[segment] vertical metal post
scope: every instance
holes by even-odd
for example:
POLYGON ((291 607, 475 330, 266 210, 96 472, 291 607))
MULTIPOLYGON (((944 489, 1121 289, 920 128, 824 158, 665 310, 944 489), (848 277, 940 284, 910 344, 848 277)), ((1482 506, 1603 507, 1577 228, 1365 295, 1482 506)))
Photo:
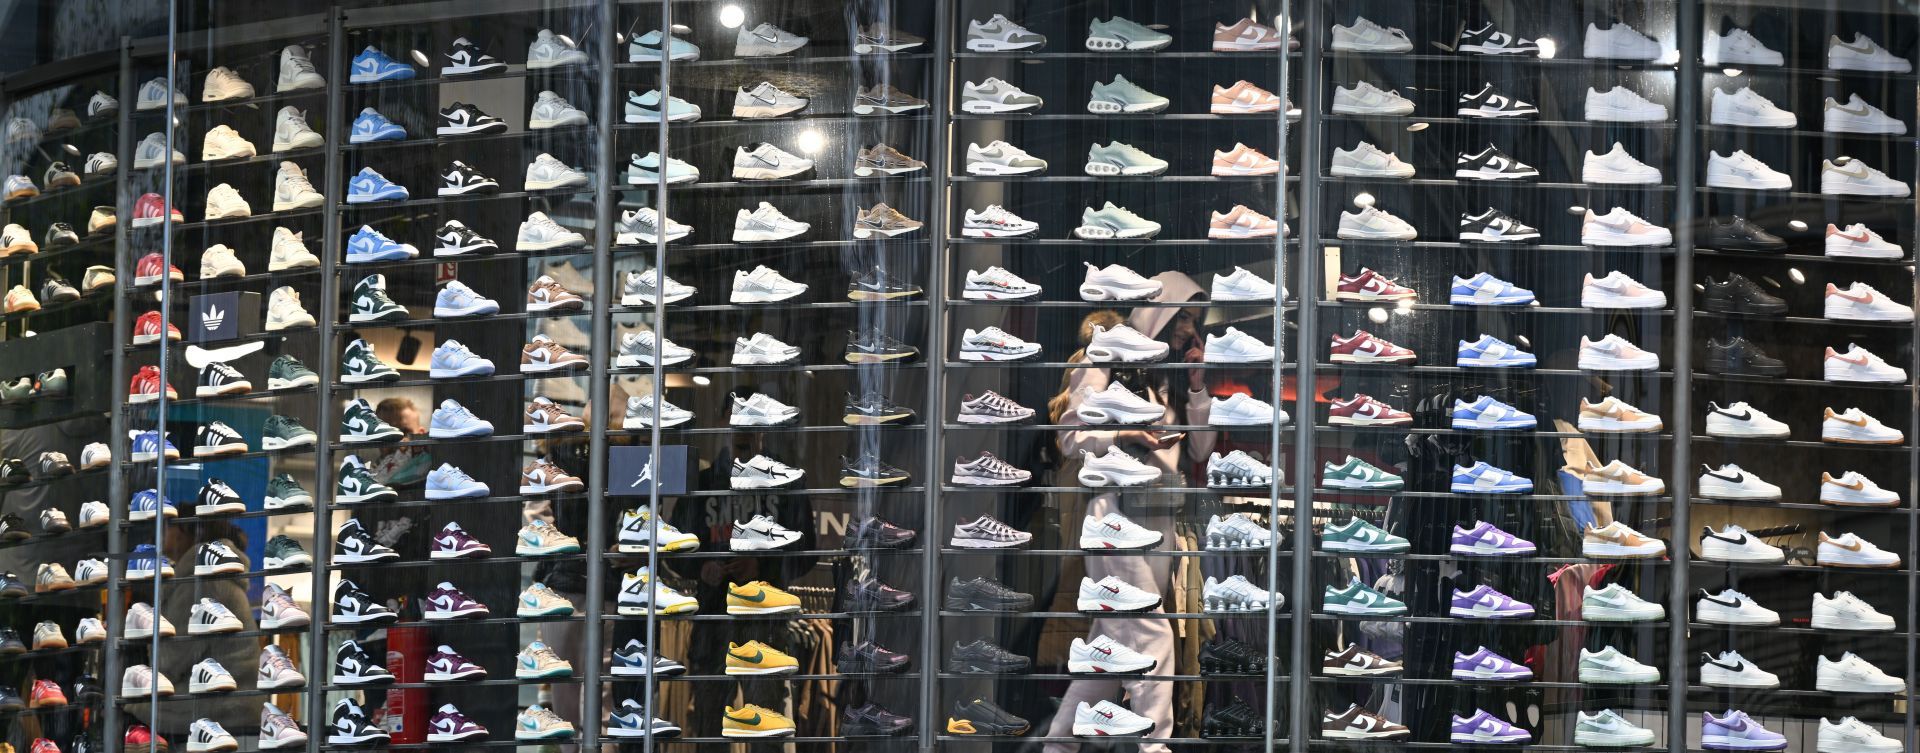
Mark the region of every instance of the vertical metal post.
MULTIPOLYGON (((1293 550, 1290 711, 1290 751, 1305 753, 1312 729, 1310 706, 1310 668, 1313 534, 1313 482, 1316 477, 1315 394, 1317 355, 1317 308, 1321 286, 1319 235, 1321 222, 1320 160, 1324 135, 1321 121, 1324 59, 1319 45, 1311 34, 1303 45, 1301 98, 1302 120, 1299 174, 1299 264, 1293 293, 1300 302, 1297 318, 1296 395, 1294 403, 1295 447, 1292 482, 1295 489, 1293 550)), ((1326 27, 1320 2, 1303 3, 1302 27, 1313 31, 1326 27)), ((1283 13, 1282 34, 1290 31, 1292 19, 1283 13)))
MULTIPOLYGON (((162 335, 157 340, 157 355, 161 384, 154 411, 155 425, 161 447, 165 445, 168 425, 171 343, 165 332, 170 323, 175 284, 164 271, 173 269, 173 236, 177 229, 172 216, 175 206, 175 165, 170 154, 175 147, 181 110, 175 101, 174 94, 181 91, 182 72, 179 57, 179 5, 169 4, 167 18, 166 85, 168 89, 162 130, 168 151, 162 162, 161 268, 163 272, 158 297, 162 335)), ((165 551, 164 538, 167 529, 165 512, 168 496, 166 477, 168 459, 165 452, 158 452, 155 459, 156 514, 153 520, 153 557, 158 561, 165 551)), ((156 736, 161 728, 161 685, 154 681, 148 694, 149 726, 156 736)), ((151 580, 151 604, 156 625, 162 618, 164 571, 157 566, 151 580)), ((156 628, 149 638, 148 665, 158 672, 162 631, 156 628)), ((128 558, 117 563, 122 571, 131 562, 128 558)))
MULTIPOLYGON (((667 272, 667 235, 664 231, 669 204, 668 169, 670 154, 670 124, 672 54, 662 54, 659 76, 660 106, 656 127, 657 172, 654 186, 657 224, 653 266, 657 284, 653 323, 656 339, 663 339, 666 320, 666 300, 664 289, 667 272)), ((653 736, 652 720, 657 717, 656 708, 659 678, 654 674, 650 660, 644 691, 647 730, 644 739, 644 751, 653 753, 657 743, 653 736)), ((654 420, 650 431, 649 478, 659 479, 660 446, 663 440, 663 430, 659 421, 654 420)), ((649 542, 658 542, 661 513, 659 483, 651 483, 649 489, 650 521, 649 542)), ((648 651, 656 650, 658 645, 659 615, 650 591, 645 625, 648 651)), ((650 371, 650 386, 656 411, 664 399, 664 361, 655 358, 650 371)), ((670 53, 674 14, 674 0, 663 0, 660 19, 663 49, 670 53)), ((658 577, 658 547, 649 545, 647 571, 650 579, 658 577)), ((642 587, 654 589, 650 581, 642 587)))
POLYGON ((1697 55, 1701 37, 1701 8, 1698 0, 1681 0, 1678 7, 1677 38, 1680 51, 1676 82, 1675 195, 1672 224, 1676 257, 1671 282, 1675 304, 1673 404, 1668 412, 1673 439, 1672 463, 1666 472, 1672 495, 1669 602, 1668 663, 1666 674, 1669 689, 1667 749, 1673 753, 1685 753, 1687 746, 1687 680, 1690 671, 1686 624, 1690 613, 1690 549, 1686 544, 1690 537, 1691 453, 1693 321, 1693 261, 1698 130, 1702 75, 1697 55))
POLYGON ((340 221, 342 144, 346 136, 347 122, 342 111, 348 74, 344 11, 337 5, 330 8, 328 26, 327 80, 329 84, 324 129, 325 145, 321 181, 326 199, 322 211, 322 273, 319 281, 318 352, 315 366, 320 380, 316 389, 316 416, 314 542, 310 613, 311 621, 307 639, 305 663, 311 685, 306 697, 309 753, 318 753, 326 736, 317 731, 326 717, 326 694, 320 691, 332 665, 327 650, 327 624, 332 614, 329 581, 332 546, 330 510, 334 486, 334 467, 331 448, 338 436, 338 422, 335 418, 333 391, 339 369, 335 329, 338 313, 336 276, 342 263, 340 221))
POLYGON ((950 249, 948 242, 950 187, 949 176, 951 79, 954 17, 958 12, 958 2, 941 3, 935 15, 932 68, 933 80, 928 99, 939 104, 932 111, 931 153, 927 155, 931 196, 928 224, 931 229, 927 290, 930 296, 929 329, 926 352, 930 354, 923 417, 927 434, 923 469, 927 499, 922 529, 923 565, 919 600, 922 604, 920 653, 927 658, 919 662, 920 682, 918 725, 921 749, 932 749, 941 726, 934 723, 939 709, 938 662, 930 658, 939 655, 938 608, 940 550, 938 537, 930 534, 943 519, 940 482, 944 453, 943 433, 946 339, 951 311, 945 275, 950 249))
MULTIPOLYGON (((128 383, 130 366, 126 346, 130 339, 134 314, 128 297, 117 290, 114 306, 111 346, 112 372, 109 446, 119 448, 110 466, 108 500, 109 518, 106 540, 108 553, 127 552, 123 524, 127 517, 128 483, 120 462, 130 458, 129 448, 124 444, 128 426, 126 393, 117 387, 128 383)), ((103 718, 106 734, 101 735, 105 753, 119 753, 123 740, 116 732, 123 728, 120 706, 112 701, 119 696, 125 656, 116 639, 124 634, 125 595, 119 568, 109 567, 104 620, 108 635, 116 638, 103 643, 103 718)), ((122 36, 120 42, 120 62, 117 91, 120 103, 116 119, 116 153, 120 166, 133 164, 132 104, 136 99, 130 37, 122 36)), ((115 170, 114 279, 130 282, 135 273, 129 236, 132 201, 129 191, 128 169, 115 170)))
MULTIPOLYGON (((1268 522, 1271 544, 1268 551, 1267 591, 1277 593, 1282 589, 1279 580, 1281 542, 1285 540, 1280 531, 1279 514, 1285 483, 1280 481, 1285 464, 1281 459, 1283 426, 1277 421, 1272 424, 1269 439, 1269 463, 1274 472, 1275 482, 1270 492, 1268 522)), ((1279 607, 1271 605, 1267 611, 1266 684, 1264 707, 1264 748, 1273 751, 1280 734, 1276 713, 1281 679, 1277 660, 1280 643, 1279 607)), ((1281 347, 1272 373, 1272 393, 1275 404, 1284 407, 1285 361, 1289 355, 1298 363, 1305 363, 1312 341, 1301 327, 1292 348, 1281 347)), ((1275 238, 1273 275, 1278 289, 1288 288, 1286 260, 1287 238, 1282 234, 1275 238)), ((1283 47, 1277 58, 1277 88, 1284 102, 1289 101, 1289 52, 1283 47)), ((1301 427, 1310 427, 1304 438, 1311 440, 1311 415, 1296 408, 1294 423, 1296 457, 1312 447, 1301 439, 1301 427)), ((1288 170, 1282 170, 1276 177, 1276 199, 1273 216, 1284 222, 1286 215, 1288 170)), ((1287 157, 1288 123, 1284 107, 1275 121, 1278 156, 1284 163, 1287 157)), ((1282 296, 1273 301, 1274 343, 1282 346, 1284 328, 1285 302, 1282 296)), ((1281 3, 1279 14, 1273 19, 1276 30, 1283 34, 1289 33, 1291 19, 1287 3, 1281 3)), ((1289 582, 1289 590, 1297 593, 1288 602, 1294 615, 1293 623, 1299 623, 1302 599, 1289 582)), ((1292 496, 1295 501, 1296 530, 1300 529, 1301 494, 1296 491, 1292 496)), ((1291 666, 1287 679, 1289 697, 1299 683, 1291 666)), ((1297 532, 1291 546, 1302 550, 1302 538, 1297 532)), ((1296 740, 1302 736, 1290 727, 1287 740, 1296 740)), ((1297 297, 1300 285, 1296 282, 1291 286, 1297 297)), ((1300 477, 1296 474, 1294 487, 1299 488, 1300 477)))
POLYGON ((599 59, 597 109, 598 182, 595 193, 595 253, 589 331, 593 345, 589 351, 588 416, 592 416, 588 476, 588 518, 586 558, 586 603, 581 659, 584 663, 581 717, 582 751, 596 751, 601 733, 604 591, 604 555, 607 545, 606 507, 609 397, 609 352, 613 346, 610 310, 614 283, 611 248, 615 238, 614 223, 616 211, 613 183, 618 178, 613 149, 617 47, 615 32, 616 11, 613 0, 599 2, 599 59))

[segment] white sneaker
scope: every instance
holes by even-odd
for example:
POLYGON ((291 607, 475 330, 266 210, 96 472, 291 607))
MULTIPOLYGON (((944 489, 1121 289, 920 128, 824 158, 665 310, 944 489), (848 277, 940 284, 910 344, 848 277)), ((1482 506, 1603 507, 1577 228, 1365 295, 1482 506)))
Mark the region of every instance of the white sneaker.
POLYGON ((1086 450, 1081 451, 1082 467, 1078 473, 1078 480, 1083 485, 1091 487, 1120 486, 1137 486, 1149 484, 1161 478, 1161 471, 1138 460, 1116 446, 1110 446, 1104 455, 1096 455, 1086 450))
POLYGON ((736 304, 761 304, 785 301, 804 294, 808 289, 807 284, 795 282, 764 266, 758 266, 751 271, 735 270, 729 302, 736 304))
POLYGON ((1623 23, 1615 22, 1610 28, 1603 30, 1593 23, 1587 25, 1583 43, 1583 57, 1591 59, 1656 60, 1662 57, 1664 51, 1660 43, 1623 23))
POLYGON ((1615 142, 1611 150, 1603 154, 1596 154, 1590 151, 1584 153, 1581 182, 1593 184, 1654 185, 1661 182, 1662 174, 1659 169, 1645 164, 1629 154, 1621 142, 1615 142))
POLYGON ((1584 278, 1581 296, 1581 307, 1591 309, 1658 309, 1666 307, 1667 299, 1663 292, 1649 288, 1618 270, 1614 270, 1598 280, 1589 274, 1584 278))
POLYGON ((1712 499, 1758 500, 1779 500, 1783 491, 1776 485, 1767 482, 1745 471, 1737 464, 1726 464, 1717 469, 1703 465, 1703 473, 1698 479, 1696 492, 1699 496, 1712 499))
POLYGON ((1906 371, 1888 364, 1878 356, 1856 344, 1850 344, 1844 353, 1830 347, 1826 348, 1823 369, 1824 380, 1832 382, 1899 383, 1907 381, 1906 371))
POLYGON ((1823 471, 1819 499, 1820 503, 1829 505, 1874 507, 1895 506, 1900 504, 1900 494, 1882 489, 1870 479, 1854 471, 1848 471, 1837 478, 1823 471))
POLYGON ((1581 370, 1606 371, 1628 371, 1657 370, 1660 366, 1658 354, 1645 351, 1615 334, 1609 334, 1597 342, 1582 336, 1580 343, 1577 364, 1581 370))
POLYGON ((789 425, 797 422, 799 418, 799 410, 763 393, 755 392, 744 399, 736 394, 730 396, 731 406, 728 423, 735 427, 765 427, 789 425))
POLYGON ((1275 284, 1237 265, 1232 272, 1224 276, 1216 274, 1212 279, 1209 299, 1215 302, 1272 302, 1277 301, 1278 290, 1275 284))
POLYGON ((303 45, 291 44, 283 48, 280 55, 278 75, 276 82, 276 92, 281 93, 300 90, 321 89, 325 87, 325 79, 318 72, 310 58, 310 53, 303 45))
POLYGON ((1593 88, 1588 88, 1584 104, 1584 117, 1586 121, 1605 122, 1660 122, 1668 120, 1667 106, 1652 102, 1632 90, 1617 85, 1605 92, 1601 92, 1593 88))
POLYGON ((1880 612, 1848 591, 1836 591, 1831 599, 1818 591, 1813 595, 1810 626, 1817 630, 1888 631, 1895 629, 1895 619, 1880 612))
POLYGON ((1342 239, 1410 241, 1417 238, 1418 233, 1411 224, 1374 206, 1369 206, 1356 213, 1342 212, 1336 236, 1342 239))
POLYGON ((1901 120, 1888 116, 1884 111, 1865 102, 1858 93, 1852 93, 1843 105, 1830 97, 1825 99, 1823 105, 1823 131, 1833 133, 1848 133, 1894 135, 1904 135, 1907 130, 1906 124, 1901 120))
POLYGON ((1048 163, 1005 141, 996 140, 983 147, 976 143, 969 143, 966 154, 965 169, 968 174, 989 176, 1021 175, 1047 170, 1048 163))
POLYGON ((1271 363, 1275 357, 1275 348, 1234 327, 1228 327, 1224 333, 1217 335, 1210 333, 1206 335, 1203 353, 1203 363, 1271 363))
POLYGON ((1671 229, 1650 223, 1622 207, 1616 207, 1605 214, 1596 214, 1592 209, 1588 209, 1582 223, 1581 242, 1586 245, 1616 247, 1659 247, 1672 245, 1671 229))
POLYGON ((1160 294, 1163 288, 1161 281, 1144 277, 1123 265, 1116 263, 1101 269, 1088 261, 1084 279, 1080 289, 1081 298, 1086 301, 1129 301, 1150 299, 1160 294))
POLYGON ((732 176, 737 180, 774 180, 792 178, 813 169, 815 165, 813 160, 791 154, 770 143, 761 142, 748 146, 736 147, 732 162, 732 176))
POLYGON ((325 197, 312 186, 302 168, 291 161, 281 161, 276 174, 273 204, 273 211, 280 212, 302 209, 317 208, 325 203, 325 197))
POLYGON ((1662 619, 1665 615, 1664 607, 1656 603, 1648 602, 1617 582, 1600 589, 1595 589, 1590 585, 1584 587, 1581 609, 1581 619, 1588 621, 1648 621, 1662 619))
POLYGON ((1816 753, 1901 753, 1905 748, 1900 741, 1886 736, 1854 717, 1848 716, 1835 723, 1822 716, 1817 736, 1816 753))
POLYGON ((276 115, 272 151, 276 153, 300 149, 318 148, 324 145, 324 138, 310 127, 303 111, 289 105, 280 109, 276 115))
POLYGON ((1373 115, 1411 115, 1416 107, 1413 102, 1395 91, 1382 90, 1366 81, 1361 81, 1350 87, 1336 87, 1329 110, 1336 114, 1373 115))
POLYGON ((1783 53, 1769 48, 1750 32, 1741 28, 1734 28, 1723 35, 1710 30, 1704 35, 1702 51, 1703 63, 1708 66, 1762 65, 1767 66, 1781 66, 1784 62, 1783 53))
POLYGON ((1213 426, 1269 426, 1277 422, 1285 426, 1290 420, 1290 416, 1283 410, 1278 410, 1272 405, 1243 392, 1236 392, 1224 400, 1216 397, 1210 399, 1207 423, 1213 426))
POLYGON ((1099 363, 1118 362, 1126 363, 1155 362, 1163 359, 1168 355, 1170 348, 1168 344, 1148 337, 1126 324, 1117 324, 1111 330, 1099 325, 1093 325, 1091 336, 1084 352, 1089 362, 1099 363))
POLYGON ((267 321, 263 324, 266 331, 278 331, 286 329, 318 326, 316 318, 304 308, 297 291, 290 286, 283 286, 270 293, 267 309, 267 321))
POLYGON ((242 277, 247 274, 245 266, 236 256, 232 249, 223 244, 216 244, 203 251, 200 261, 200 279, 205 280, 223 277, 242 277))
POLYGON ((730 489, 737 490, 774 489, 799 483, 804 478, 804 471, 792 467, 762 455, 757 455, 746 461, 734 460, 730 477, 730 489))
POLYGON ((965 300, 1011 300, 1029 298, 1042 293, 1042 287, 1030 283, 1001 267, 993 266, 983 271, 969 270, 966 275, 962 295, 965 300))
POLYGON ((757 365, 777 365, 796 361, 800 356, 800 349, 784 343, 764 333, 756 333, 750 337, 736 338, 735 345, 731 358, 731 364, 736 366, 757 365))
POLYGON ((229 126, 223 124, 214 127, 204 135, 202 151, 202 160, 208 162, 252 157, 257 155, 257 148, 229 126))
POLYGON ((1695 620, 1702 623, 1759 626, 1777 625, 1780 621, 1780 614, 1759 605, 1743 593, 1729 588, 1717 593, 1708 593, 1702 589, 1695 604, 1695 620))
POLYGON ((1712 91, 1709 120, 1712 125, 1791 129, 1797 125, 1797 119, 1794 114, 1778 107, 1772 101, 1756 92, 1748 85, 1731 92, 1716 88, 1712 91))
POLYGON ((1775 563, 1784 562, 1785 554, 1783 550, 1768 544, 1749 533, 1741 526, 1730 524, 1717 532, 1703 526, 1700 544, 1701 558, 1707 561, 1753 563, 1775 563))
POLYGON ((251 207, 233 186, 227 183, 221 183, 210 190, 206 199, 204 219, 209 220, 246 218, 251 216, 251 207))
POLYGON ((1705 423, 1705 431, 1709 436, 1724 437, 1749 437, 1782 438, 1789 436, 1790 430, 1786 424, 1774 419, 1742 400, 1723 407, 1711 401, 1705 423))
POLYGON ((1582 647, 1578 655, 1578 677, 1580 682, 1594 684, 1630 684, 1659 682, 1660 672, 1657 668, 1641 663, 1612 646, 1608 646, 1597 652, 1582 647))
POLYGON ((1711 151, 1706 170, 1706 179, 1708 187, 1744 189, 1760 189, 1790 190, 1792 186, 1791 176, 1773 169, 1742 150, 1736 150, 1724 157, 1717 151, 1711 151))
MULTIPOLYGON (((1827 51, 1828 68, 1832 70, 1850 70, 1901 73, 1912 72, 1912 65, 1907 59, 1893 55, 1863 33, 1857 33, 1851 42, 1842 41, 1837 35, 1830 35, 1827 51)), ((142 92, 143 100, 145 93, 144 88, 142 92)))
POLYGON ((179 150, 170 148, 164 133, 155 132, 147 135, 136 147, 135 157, 133 165, 135 169, 146 169, 158 167, 170 159, 176 165, 184 165, 186 161, 185 155, 179 150))
POLYGON ((1398 28, 1382 26, 1360 15, 1351 26, 1333 25, 1331 29, 1331 49, 1337 51, 1390 53, 1405 53, 1413 50, 1413 45, 1406 32, 1398 28))
POLYGON ((1039 228, 1038 224, 1020 217, 995 204, 977 212, 969 208, 964 211, 961 231, 962 237, 982 238, 1011 237, 1024 235, 1034 232, 1039 228))
POLYGON ((1415 173, 1415 167, 1402 161, 1393 153, 1384 151, 1366 141, 1361 141, 1351 150, 1335 148, 1331 160, 1330 174, 1336 176, 1392 178, 1412 178, 1415 173))
POLYGON ((589 118, 585 112, 573 106, 566 100, 550 90, 542 90, 531 108, 528 126, 529 130, 536 130, 572 126, 583 126, 589 124, 589 118))
POLYGON ((763 201, 754 210, 740 209, 736 215, 732 240, 736 242, 771 242, 791 239, 806 233, 810 228, 810 224, 790 219, 771 204, 763 201))
POLYGON ((1166 407, 1139 397, 1119 381, 1111 382, 1103 389, 1095 389, 1091 386, 1083 387, 1075 394, 1079 401, 1074 414, 1085 423, 1096 425, 1134 425, 1151 423, 1163 419, 1167 414, 1166 407))
POLYGON ((1886 673, 1856 654, 1849 651, 1843 653, 1839 660, 1830 660, 1823 654, 1816 659, 1816 690, 1843 693, 1899 693, 1905 689, 1905 682, 1886 673))
POLYGON ((1896 244, 1891 243, 1862 223, 1855 223, 1842 230, 1832 223, 1826 227, 1824 252, 1826 256, 1840 258, 1898 259, 1905 255, 1904 249, 1896 244))
POLYGON ((1906 183, 1890 178, 1884 173, 1869 166, 1861 160, 1848 157, 1842 157, 1837 160, 1823 160, 1821 175, 1821 193, 1829 195, 1844 195, 1890 197, 1908 197, 1912 191, 1906 183))
POLYGON ((284 227, 276 227, 272 236, 271 249, 268 267, 269 272, 318 267, 320 263, 319 258, 304 246, 303 234, 284 227))
POLYGON ((589 182, 588 176, 578 170, 543 152, 537 156, 527 167, 524 184, 524 189, 528 191, 585 187, 589 182))
POLYGON ((529 215, 527 219, 520 224, 516 239, 516 249, 523 251, 539 251, 563 248, 581 247, 586 245, 586 240, 582 234, 560 225, 543 212, 535 211, 529 215))
POLYGON ((776 550, 790 545, 800 540, 803 534, 783 527, 772 518, 764 515, 755 515, 748 521, 743 523, 736 520, 732 524, 729 542, 730 551, 759 551, 776 550))
POLYGON ((218 66, 209 71, 203 82, 202 101, 208 103, 251 98, 256 95, 254 87, 232 70, 224 66, 218 66))
POLYGON ((1902 560, 1898 555, 1881 550, 1873 543, 1861 538, 1850 531, 1837 537, 1831 537, 1822 530, 1815 560, 1820 566, 1867 568, 1898 568, 1902 560))
POLYGON ((1736 651, 1724 651, 1717 656, 1704 653, 1701 674, 1702 684, 1712 687, 1753 688, 1774 688, 1779 686, 1779 676, 1759 668, 1736 651))
POLYGON ((694 350, 679 345, 668 339, 659 337, 654 331, 647 331, 622 333, 619 351, 615 359, 615 368, 633 368, 650 367, 656 364, 671 366, 687 361, 694 356, 694 350))
POLYGON ((989 327, 977 331, 968 327, 964 332, 956 355, 960 361, 1008 361, 1025 359, 1038 355, 1042 349, 1038 344, 1030 343, 1004 332, 997 327, 989 327))
POLYGON ((1156 609, 1162 602, 1162 597, 1158 594, 1147 592, 1115 576, 1108 576, 1097 582, 1084 576, 1079 586, 1076 607, 1081 612, 1142 612, 1156 609))
POLYGON ((1163 534, 1145 529, 1119 513, 1115 512, 1102 517, 1088 516, 1084 518, 1081 530, 1080 548, 1084 550, 1108 549, 1129 550, 1146 550, 1156 548, 1163 540, 1163 534))
POLYGON ((1824 318, 1835 320, 1909 322, 1914 320, 1913 308, 1892 301, 1871 286, 1861 282, 1854 282, 1850 287, 1843 289, 1831 283, 1826 284, 1824 307, 1824 318))
POLYGON ((1822 442, 1861 444, 1901 444, 1904 440, 1904 432, 1886 426, 1877 419, 1855 407, 1837 413, 1829 406, 1825 409, 1822 427, 1822 442))
POLYGON ((1155 730, 1155 722, 1109 700, 1102 700, 1094 704, 1082 702, 1075 708, 1072 735, 1079 737, 1136 737, 1145 735, 1155 730))
POLYGON ((586 53, 578 49, 570 39, 543 28, 538 31, 535 39, 530 43, 526 67, 531 70, 544 69, 572 65, 581 65, 587 63, 589 59, 586 53))
POLYGON ((640 430, 652 428, 656 423, 663 428, 669 428, 683 424, 693 419, 694 414, 663 399, 656 404, 654 395, 650 392, 639 396, 629 398, 621 427, 625 430, 640 430))
POLYGON ((1137 674, 1153 670, 1158 662, 1104 634, 1100 634, 1089 642, 1075 636, 1070 645, 1068 660, 1068 672, 1075 674, 1137 674))

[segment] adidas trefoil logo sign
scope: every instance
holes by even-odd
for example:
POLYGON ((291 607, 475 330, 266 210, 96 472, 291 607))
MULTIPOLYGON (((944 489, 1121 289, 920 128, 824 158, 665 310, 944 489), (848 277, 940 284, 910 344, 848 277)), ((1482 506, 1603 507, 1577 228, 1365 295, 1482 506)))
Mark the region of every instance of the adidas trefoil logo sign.
POLYGON ((222 327, 227 314, 216 305, 212 305, 205 311, 201 315, 202 327, 209 332, 214 332, 222 327))
POLYGON ((260 294, 234 291, 194 296, 191 301, 188 334, 191 342, 202 343, 234 339, 243 335, 244 320, 252 320, 250 326, 256 329, 260 326, 256 315, 246 315, 248 311, 258 312, 260 308, 260 294))

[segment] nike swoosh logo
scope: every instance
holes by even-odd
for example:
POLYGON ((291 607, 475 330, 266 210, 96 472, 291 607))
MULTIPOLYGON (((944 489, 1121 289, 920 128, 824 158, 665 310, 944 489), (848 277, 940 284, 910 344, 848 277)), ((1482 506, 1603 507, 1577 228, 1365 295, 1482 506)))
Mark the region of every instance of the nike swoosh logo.
POLYGON ((753 602, 760 602, 764 601, 767 594, 763 591, 758 593, 750 595, 738 592, 729 592, 731 597, 753 602))

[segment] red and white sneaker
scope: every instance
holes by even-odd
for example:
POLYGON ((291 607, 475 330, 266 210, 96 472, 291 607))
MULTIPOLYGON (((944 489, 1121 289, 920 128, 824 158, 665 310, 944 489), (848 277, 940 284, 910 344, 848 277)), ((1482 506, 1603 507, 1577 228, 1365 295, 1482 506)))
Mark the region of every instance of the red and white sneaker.
POLYGON ((1343 301, 1387 301, 1410 300, 1417 298, 1417 294, 1414 290, 1400 285, 1393 280, 1367 268, 1362 268, 1357 274, 1350 276, 1344 275, 1339 279, 1334 298, 1343 301))
POLYGON ((159 312, 155 311, 150 311, 140 315, 134 326, 132 336, 132 343, 136 345, 150 344, 158 341, 162 337, 164 325, 164 335, 168 340, 177 341, 183 338, 180 330, 169 322, 164 322, 159 312))
POLYGON ((163 197, 156 193, 145 193, 135 202, 132 226, 143 227, 158 224, 169 219, 174 223, 184 222, 183 216, 178 210, 169 206, 163 197))
MULTIPOLYGON (((51 740, 46 738, 36 738, 29 747, 29 753, 61 753, 59 746, 51 740)), ((51 683, 51 681, 42 680, 36 681, 34 694, 37 699, 39 695, 38 689, 40 681, 51 683)), ((61 703, 49 703, 46 707, 65 705, 63 697, 61 703)), ((58 685, 53 685, 54 691, 59 692, 58 685)), ((35 708, 42 707, 36 704, 35 708)))
MULTIPOLYGON (((59 685, 51 680, 41 679, 35 681, 31 688, 29 706, 36 709, 66 706, 68 701, 59 685)), ((52 743, 43 739, 35 741, 30 753, 39 753, 42 749, 41 742, 52 743)))
POLYGON ((1365 394, 1357 394, 1346 401, 1334 401, 1331 405, 1329 413, 1329 424, 1336 425, 1363 426, 1379 426, 1410 425, 1414 419, 1409 413, 1394 408, 1365 394))
POLYGON ((1380 364, 1389 363, 1414 363, 1418 355, 1412 350, 1377 337, 1364 330, 1357 330, 1353 336, 1344 338, 1336 334, 1331 336, 1330 347, 1331 361, 1338 363, 1380 364))
POLYGON ((130 381, 128 399, 129 403, 144 403, 153 401, 159 398, 162 388, 168 400, 178 399, 178 394, 172 386, 162 381, 159 371, 156 366, 148 365, 141 368, 130 381))
POLYGON ((152 252, 140 258, 137 263, 134 282, 136 286, 146 286, 158 284, 163 276, 170 282, 184 282, 184 275, 181 270, 170 265, 166 265, 162 256, 159 252, 152 252))

